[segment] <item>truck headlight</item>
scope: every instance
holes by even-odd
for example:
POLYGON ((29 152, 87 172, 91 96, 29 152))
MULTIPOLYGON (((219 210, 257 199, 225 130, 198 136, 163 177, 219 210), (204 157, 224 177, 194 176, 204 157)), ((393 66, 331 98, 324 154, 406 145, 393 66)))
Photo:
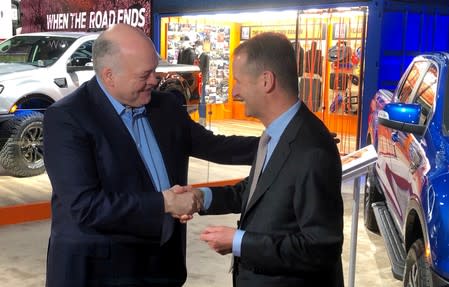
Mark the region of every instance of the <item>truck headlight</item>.
POLYGON ((0 85, 0 94, 1 94, 4 88, 4 86, 2 85, 0 85))

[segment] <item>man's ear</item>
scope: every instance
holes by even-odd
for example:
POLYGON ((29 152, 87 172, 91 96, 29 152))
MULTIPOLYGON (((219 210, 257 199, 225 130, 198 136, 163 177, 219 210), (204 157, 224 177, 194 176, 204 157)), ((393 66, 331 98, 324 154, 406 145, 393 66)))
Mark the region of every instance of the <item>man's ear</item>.
POLYGON ((266 92, 271 92, 275 87, 275 82, 276 78, 273 72, 268 70, 266 71, 264 71, 263 74, 264 88, 266 92))
POLYGON ((106 87, 114 87, 115 83, 114 82, 114 75, 112 69, 108 67, 106 67, 101 70, 101 77, 102 81, 106 87))

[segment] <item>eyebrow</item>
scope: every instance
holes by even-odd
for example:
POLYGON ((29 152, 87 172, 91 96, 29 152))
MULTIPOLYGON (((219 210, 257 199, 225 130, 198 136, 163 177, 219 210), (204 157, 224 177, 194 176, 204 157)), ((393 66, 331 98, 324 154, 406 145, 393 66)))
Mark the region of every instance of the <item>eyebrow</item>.
POLYGON ((147 69, 149 70, 145 70, 139 73, 140 76, 145 76, 149 74, 150 74, 156 70, 154 69, 147 69))

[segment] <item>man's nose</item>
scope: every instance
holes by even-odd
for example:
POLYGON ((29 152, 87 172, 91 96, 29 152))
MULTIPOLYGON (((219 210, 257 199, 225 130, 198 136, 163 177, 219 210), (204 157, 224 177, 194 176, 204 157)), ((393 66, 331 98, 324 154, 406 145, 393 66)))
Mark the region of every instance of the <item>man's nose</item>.
POLYGON ((148 77, 146 83, 146 84, 151 85, 155 85, 153 86, 157 85, 158 81, 156 76, 155 73, 151 73, 148 77))

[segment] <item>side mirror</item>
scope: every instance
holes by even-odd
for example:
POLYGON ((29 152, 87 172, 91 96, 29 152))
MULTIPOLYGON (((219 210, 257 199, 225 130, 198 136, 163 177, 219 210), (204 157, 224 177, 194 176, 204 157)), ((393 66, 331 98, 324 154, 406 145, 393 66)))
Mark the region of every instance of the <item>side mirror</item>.
POLYGON ((380 124, 386 127, 394 129, 399 131, 408 132, 416 134, 423 134, 425 130, 425 125, 420 125, 419 123, 421 112, 421 106, 417 104, 391 103, 384 106, 383 110, 379 111, 378 116, 379 125, 380 124))

